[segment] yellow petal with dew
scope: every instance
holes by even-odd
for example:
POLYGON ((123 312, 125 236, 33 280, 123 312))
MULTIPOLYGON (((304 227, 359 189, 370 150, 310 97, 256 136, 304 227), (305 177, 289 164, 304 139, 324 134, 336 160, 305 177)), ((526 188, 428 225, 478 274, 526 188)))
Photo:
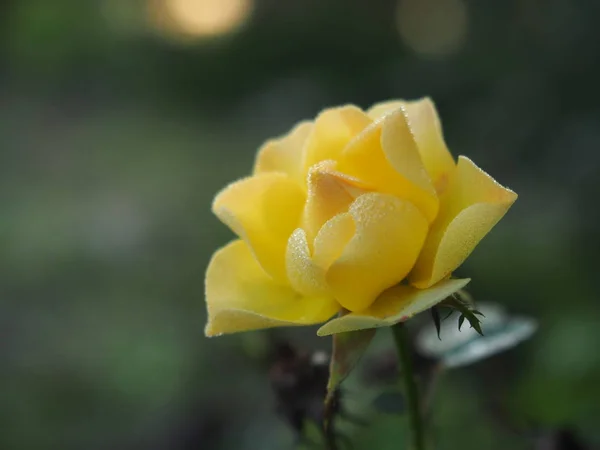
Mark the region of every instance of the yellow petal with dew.
POLYGON ((249 247, 242 240, 236 240, 217 251, 212 257, 207 270, 205 283, 208 320, 204 333, 209 336, 280 326, 306 325, 324 322, 338 312, 339 306, 333 299, 325 297, 306 297, 299 294, 288 286, 275 282, 256 261, 249 247))
POLYGON ((404 107, 389 115, 382 121, 381 146, 386 157, 395 170, 424 192, 435 198, 436 196, 429 176, 422 161, 417 143, 409 125, 409 118, 404 107))
POLYGON ((424 98, 423 99, 411 102, 407 102, 405 106, 409 124, 416 141, 422 161, 435 187, 438 194, 444 192, 447 187, 450 177, 455 168, 455 163, 445 143, 439 118, 435 107, 430 98, 424 98))
POLYGON ((285 173, 294 179, 304 184, 304 174, 303 169, 304 149, 309 135, 312 130, 313 126, 312 122, 305 121, 300 123, 296 126, 285 136, 267 141, 259 150, 255 161, 253 174, 258 174, 266 172, 280 172, 285 173))
POLYGON ((362 310, 369 306, 382 291, 399 282, 408 274, 415 262, 427 234, 428 224, 426 219, 415 206, 408 202, 388 194, 370 193, 358 197, 348 210, 355 223, 356 229, 354 236, 350 240, 339 257, 329 268, 326 274, 326 280, 336 300, 345 308, 351 311, 362 310))
POLYGON ((356 235, 356 222, 352 214, 349 212, 338 215, 327 221, 319 231, 314 241, 314 260, 316 264, 327 269, 341 256, 347 244, 356 235))
POLYGON ((308 193, 302 220, 302 228, 306 231, 311 249, 313 240, 324 223, 336 215, 347 211, 351 203, 359 196, 369 191, 369 187, 359 180, 335 170, 336 162, 331 160, 326 160, 312 166, 309 171, 308 178, 308 193))
POLYGON ((431 308, 462 288, 471 280, 468 279, 446 279, 427 289, 418 289, 408 285, 398 285, 390 288, 382 293, 370 307, 362 311, 352 312, 329 321, 318 330, 317 335, 322 336, 359 330, 392 326, 397 323, 405 321, 417 314, 431 308))
POLYGON ((354 235, 356 229, 354 220, 349 213, 343 213, 335 216, 322 226, 313 242, 309 242, 306 231, 301 228, 295 230, 289 240, 286 255, 286 266, 288 278, 292 287, 305 295, 331 295, 331 290, 325 279, 326 271, 331 265, 342 253, 346 245, 354 235))
POLYGON ((286 280, 285 267, 285 253, 288 239, 294 229, 299 225, 305 199, 305 194, 301 187, 284 173, 261 173, 260 174, 240 180, 228 186, 216 196, 213 205, 213 211, 221 221, 227 225, 241 238, 245 240, 264 269, 271 275, 280 280, 286 280))
POLYGON ((338 160, 343 149, 348 143, 353 138, 365 128, 371 124, 371 119, 361 110, 355 106, 351 105, 348 105, 339 107, 327 109, 320 113, 316 118, 313 129, 308 138, 305 151, 304 168, 305 174, 309 168, 320 161, 329 160, 338 160))
POLYGON ((490 176, 478 167, 468 158, 461 156, 452 177, 447 191, 442 198, 440 212, 437 219, 433 224, 417 263, 409 276, 411 284, 420 288, 426 288, 451 274, 457 267, 461 265, 481 240, 505 214, 517 198, 517 194, 499 184, 490 176))
POLYGON ((377 120, 386 115, 394 111, 399 109, 407 103, 403 100, 393 100, 391 101, 381 102, 374 105, 367 110, 367 114, 372 120, 377 120))
POLYGON ((418 207, 430 222, 434 220, 437 214, 438 206, 438 198, 421 161, 416 144, 407 123, 407 119, 403 110, 399 109, 387 115, 367 128, 349 143, 344 150, 337 169, 361 180, 378 191, 390 194, 409 201, 418 207))
POLYGON ((372 119, 376 120, 399 109, 404 108, 408 119, 409 126, 414 136, 422 162, 438 194, 442 193, 446 188, 451 174, 455 168, 455 164, 444 140, 440 121, 434 103, 428 97, 414 101, 397 100, 379 103, 370 108, 367 113, 372 119))

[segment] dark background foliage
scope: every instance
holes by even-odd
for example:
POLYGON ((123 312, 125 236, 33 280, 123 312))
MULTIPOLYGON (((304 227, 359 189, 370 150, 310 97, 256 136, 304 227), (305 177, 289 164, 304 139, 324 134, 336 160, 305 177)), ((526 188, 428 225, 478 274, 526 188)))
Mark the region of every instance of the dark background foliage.
MULTIPOLYGON (((512 311, 537 317, 541 327, 534 338, 513 351, 448 374, 439 387, 434 416, 440 449, 541 449, 550 435, 567 428, 589 445, 600 443, 597 423, 600 416, 600 302, 597 286, 600 210, 597 206, 600 165, 600 3, 594 0, 246 0, 252 8, 244 25, 210 37, 200 36, 200 25, 184 30, 185 21, 211 15, 193 8, 207 0, 6 0, 0 4, 0 268, 0 449, 281 449, 290 447, 293 433, 276 415, 263 361, 271 334, 259 332, 210 340, 204 338, 203 274, 211 253, 232 236, 210 213, 211 198, 224 184, 249 172, 257 147, 267 138, 284 132, 298 120, 312 117, 323 107, 348 102, 364 107, 383 99, 431 96, 439 107, 448 144, 455 155, 465 154, 521 195, 516 205, 459 271, 474 279, 469 289, 477 299, 500 302, 512 311), (529 430, 530 440, 512 431, 515 426, 529 430), (490 403, 501 403, 502 414, 491 413, 490 403), (184 7, 181 17, 166 14, 184 7)), ((347 431, 357 448, 396 449, 403 438, 398 418, 373 414, 357 405, 372 425, 347 431)), ((308 329, 283 331, 279 335, 313 348, 329 348, 308 329)), ((382 332, 381 349, 391 339, 382 332)), ((376 370, 373 361, 362 370, 376 370)))

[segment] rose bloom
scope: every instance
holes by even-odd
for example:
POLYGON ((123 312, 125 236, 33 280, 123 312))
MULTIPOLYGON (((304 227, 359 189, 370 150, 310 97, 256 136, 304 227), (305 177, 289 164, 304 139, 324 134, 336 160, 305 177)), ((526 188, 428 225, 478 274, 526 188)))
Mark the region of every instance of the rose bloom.
POLYGON ((207 336, 272 327, 321 323, 342 312, 317 331, 321 335, 393 325, 435 305, 466 285, 470 279, 452 279, 451 275, 506 212, 517 198, 515 193, 499 184, 469 159, 461 155, 455 163, 445 144, 438 116, 432 101, 426 98, 414 102, 394 101, 378 104, 365 111, 351 105, 326 109, 313 121, 300 122, 285 136, 268 141, 259 149, 252 175, 229 185, 216 196, 212 211, 239 237, 216 252, 209 263, 205 281, 208 321, 205 331, 207 336))

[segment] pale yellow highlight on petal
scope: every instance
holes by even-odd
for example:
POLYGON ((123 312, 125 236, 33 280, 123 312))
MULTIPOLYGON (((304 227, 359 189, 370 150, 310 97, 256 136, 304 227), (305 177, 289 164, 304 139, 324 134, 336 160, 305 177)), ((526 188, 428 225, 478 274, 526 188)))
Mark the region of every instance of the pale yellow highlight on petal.
POLYGON ((314 241, 314 260, 316 264, 327 269, 331 266, 331 264, 341 256, 346 246, 356 233, 356 222, 351 212, 338 215, 327 221, 319 231, 314 241))
POLYGON ((403 110, 399 109, 376 121, 350 142, 344 150, 337 169, 357 178, 372 186, 377 191, 390 194, 409 201, 418 207, 431 223, 437 214, 439 204, 437 196, 420 159, 414 139, 407 124, 407 119, 403 110))
POLYGON ((452 176, 448 190, 442 198, 439 216, 433 224, 420 256, 409 278, 410 283, 419 288, 429 287, 452 273, 457 267, 461 265, 481 240, 505 214, 517 198, 517 194, 499 184, 470 160, 460 155, 456 171, 452 176))
POLYGON ((326 271, 331 265, 342 253, 346 245, 354 235, 356 229, 354 220, 349 213, 343 213, 335 216, 322 226, 313 242, 309 242, 306 231, 301 228, 295 230, 289 240, 286 255, 286 269, 291 286, 297 291, 307 295, 332 295, 331 290, 325 279, 326 271), (310 254, 313 247, 315 252, 310 254))
POLYGON ((374 105, 366 111, 368 116, 373 120, 377 120, 386 115, 394 111, 399 109, 405 105, 407 101, 401 100, 393 100, 391 101, 381 102, 374 105))
POLYGON ((435 191, 433 187, 429 176, 421 159, 418 146, 409 124, 409 118, 404 107, 395 112, 390 114, 383 122, 381 140, 382 149, 388 160, 395 170, 432 197, 436 197, 435 191))
POLYGON ((351 203, 359 196, 371 190, 369 186, 357 179, 335 170, 336 162, 332 160, 326 160, 312 166, 309 171, 308 178, 308 194, 302 220, 302 228, 306 231, 310 247, 312 248, 312 241, 316 236, 323 224, 336 215, 347 211, 351 203))
POLYGON ((285 136, 267 141, 259 150, 255 161, 253 173, 256 174, 267 172, 282 172, 287 174, 304 185, 305 180, 303 168, 304 150, 307 140, 313 128, 313 122, 305 121, 299 123, 285 136))
POLYGON ((289 240, 286 253, 286 268, 288 279, 292 288, 296 291, 308 296, 317 295, 328 295, 329 289, 325 280, 325 269, 315 263, 312 257, 307 235, 304 229, 298 228, 292 234, 289 240))
POLYGON ((431 308, 462 288, 468 283, 471 279, 447 279, 427 289, 419 289, 406 285, 397 285, 383 292, 371 306, 365 310, 349 313, 339 318, 335 318, 324 325, 317 332, 318 336, 322 336, 365 329, 388 327, 400 322, 404 322, 419 313, 431 308))
POLYGON ((294 229, 299 226, 305 199, 305 193, 299 185, 286 175, 281 173, 263 173, 240 180, 228 186, 216 196, 212 206, 213 211, 221 221, 227 225, 241 238, 245 240, 264 269, 271 275, 280 280, 286 280, 285 263, 285 253, 288 239, 294 229))
POLYGON ((341 255, 331 266, 326 274, 326 280, 338 302, 345 308, 351 311, 362 310, 369 306, 382 291, 399 282, 408 274, 415 262, 427 234, 428 222, 418 209, 412 204, 391 195, 376 193, 370 193, 359 196, 351 206, 349 212, 356 224, 356 232, 344 249, 341 255))
POLYGON ((322 297, 306 297, 299 294, 286 285, 275 282, 256 261, 249 247, 242 240, 237 240, 220 249, 213 255, 207 270, 205 283, 208 320, 205 330, 207 336, 281 326, 306 325, 324 322, 338 312, 339 306, 332 298, 322 297))
POLYGON ((306 173, 311 166, 321 161, 328 160, 338 160, 344 147, 357 135, 365 128, 371 124, 371 119, 360 109, 352 105, 346 105, 339 107, 326 109, 317 116, 312 131, 309 136, 306 145, 303 168, 306 173))
POLYGON ((423 99, 411 102, 407 102, 405 106, 409 124, 418 146, 422 161, 439 195, 443 193, 447 187, 450 178, 456 166, 452 156, 448 149, 443 137, 442 129, 438 115, 435 106, 429 97, 423 99))
POLYGON ((447 187, 450 177, 456 165, 451 154, 448 149, 443 137, 442 127, 433 101, 427 97, 413 101, 396 100, 376 104, 366 112, 373 120, 377 120, 386 115, 404 107, 408 119, 408 123, 416 141, 421 159, 438 194, 444 192, 447 187))

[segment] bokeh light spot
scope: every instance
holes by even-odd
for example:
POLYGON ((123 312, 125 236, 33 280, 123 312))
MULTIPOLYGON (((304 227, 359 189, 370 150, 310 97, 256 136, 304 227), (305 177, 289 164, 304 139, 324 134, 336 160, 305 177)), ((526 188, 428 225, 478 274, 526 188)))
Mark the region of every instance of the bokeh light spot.
POLYGON ((401 37, 405 44, 417 53, 423 56, 438 58, 449 56, 459 51, 464 43, 467 34, 468 24, 468 13, 467 8, 463 0, 399 0, 396 12, 396 24, 401 37))
POLYGON ((199 38, 223 35, 239 29, 249 18, 253 10, 254 0, 155 0, 150 2, 150 16, 154 26, 165 32, 199 38))

